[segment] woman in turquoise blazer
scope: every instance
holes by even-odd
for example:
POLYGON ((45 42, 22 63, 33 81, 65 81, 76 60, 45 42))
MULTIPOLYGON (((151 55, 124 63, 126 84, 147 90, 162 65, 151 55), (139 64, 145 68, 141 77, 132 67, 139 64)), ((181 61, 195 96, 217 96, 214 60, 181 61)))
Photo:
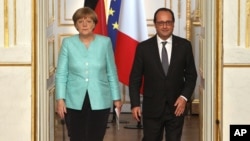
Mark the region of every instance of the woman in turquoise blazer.
POLYGON ((112 47, 111 41, 109 37, 99 35, 92 32, 97 22, 97 17, 95 13, 92 9, 86 7, 78 9, 74 14, 73 17, 74 24, 79 33, 75 35, 63 39, 58 59, 56 75, 56 88, 57 110, 58 114, 62 118, 66 117, 66 121, 70 135, 70 141, 102 141, 105 134, 108 118, 111 106, 115 105, 120 112, 122 106, 119 85, 112 47))

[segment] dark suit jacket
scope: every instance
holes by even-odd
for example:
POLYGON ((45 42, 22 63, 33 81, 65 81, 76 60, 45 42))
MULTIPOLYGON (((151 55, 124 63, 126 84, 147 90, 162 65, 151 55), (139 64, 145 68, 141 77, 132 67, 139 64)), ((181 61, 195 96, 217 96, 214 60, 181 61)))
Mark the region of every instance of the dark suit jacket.
POLYGON ((187 40, 173 35, 172 42, 172 49, 171 60, 167 76, 165 76, 161 63, 161 60, 159 54, 157 40, 156 35, 151 38, 138 44, 136 51, 133 65, 130 76, 129 88, 129 92, 131 104, 131 108, 136 106, 140 106, 140 88, 144 78, 143 95, 143 107, 142 109, 144 117, 158 117, 162 115, 165 111, 166 103, 170 107, 169 111, 173 115, 175 110, 174 104, 178 97, 181 95, 185 96, 188 100, 191 97, 196 84, 197 74, 193 56, 191 43, 187 40))

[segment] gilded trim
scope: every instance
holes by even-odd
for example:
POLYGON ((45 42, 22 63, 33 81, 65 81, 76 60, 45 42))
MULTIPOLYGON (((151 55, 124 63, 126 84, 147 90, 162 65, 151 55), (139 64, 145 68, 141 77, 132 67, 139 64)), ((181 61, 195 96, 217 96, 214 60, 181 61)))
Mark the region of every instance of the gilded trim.
MULTIPOLYGON (((49 107, 48 114, 49 120, 49 124, 51 124, 51 114, 54 114, 53 117, 53 128, 54 126, 53 130, 54 138, 55 141, 56 133, 55 135, 56 131, 55 125, 56 119, 56 115, 54 111, 55 109, 55 101, 56 103, 55 98, 55 86, 54 84, 51 88, 50 87, 48 91, 49 95, 48 93, 49 97, 49 107), (53 101, 51 104, 51 96, 53 101), (50 113, 52 112, 49 110, 53 109, 52 111, 54 112, 50 113)), ((51 134, 51 128, 48 129, 49 137, 51 134)))
MULTIPOLYGON (((64 11, 64 20, 67 21, 72 21, 72 18, 67 18, 66 15, 67 9, 66 4, 67 6, 66 0, 64 0, 64 7, 63 5, 64 11)), ((73 25, 73 23, 69 24, 72 25, 73 25)))
POLYGON ((51 77, 55 72, 56 71, 55 60, 55 37, 53 36, 49 38, 47 44, 48 50, 47 48, 48 53, 47 51, 48 58, 47 56, 48 61, 47 64, 48 62, 48 66, 47 69, 48 67, 47 74, 48 72, 47 78, 51 77))
POLYGON ((4 46, 5 48, 9 48, 9 28, 8 13, 9 15, 8 10, 8 0, 4 0, 4 46))
POLYGON ((204 39, 200 37, 199 42, 199 72, 202 79, 205 79, 204 70, 204 39))
POLYGON ((228 64, 224 64, 223 67, 226 68, 250 68, 250 64, 240 64, 236 63, 238 64, 234 63, 236 64, 230 63, 226 63, 228 64))
POLYGON ((237 45, 240 46, 240 22, 241 24, 240 20, 241 12, 240 14, 241 6, 241 0, 238 0, 238 29, 237 33, 238 31, 237 36, 238 34, 237 41, 237 45))
MULTIPOLYGON (((61 23, 61 20, 60 19, 62 18, 61 15, 61 9, 59 8, 62 8, 62 4, 61 1, 63 0, 58 0, 58 9, 57 7, 58 13, 58 20, 57 18, 58 22, 58 26, 73 26, 73 23, 61 23)), ((66 4, 66 0, 64 0, 64 6, 63 4, 64 8, 64 17, 63 18, 65 18, 66 14, 66 10, 65 6, 66 4)), ((69 21, 72 19, 66 19, 65 20, 69 21)))
POLYGON ((191 1, 190 0, 186 0, 186 28, 187 32, 186 30, 186 36, 187 40, 191 40, 191 1))
POLYGON ((172 9, 173 5, 172 0, 170 0, 170 9, 172 9))
POLYGON ((47 2, 48 6, 49 10, 48 8, 48 14, 47 12, 48 16, 47 18, 49 18, 47 20, 47 22, 48 20, 47 25, 49 25, 55 21, 55 9, 54 11, 55 6, 54 2, 56 1, 52 0, 47 2))
POLYGON ((58 25, 61 25, 60 18, 61 18, 60 13, 61 4, 61 0, 58 0, 58 4, 57 11, 58 16, 56 17, 58 17, 57 19, 58 23, 57 21, 58 25))
POLYGON ((15 63, 11 62, 11 63, 6 62, 2 63, 1 61, 0 66, 1 68, 2 66, 9 67, 13 67, 18 66, 18 67, 22 66, 20 67, 25 66, 30 66, 28 67, 33 66, 29 63, 15 63))
POLYGON ((223 66, 222 68, 223 60, 223 51, 222 53, 223 47, 223 24, 223 20, 222 22, 223 16, 223 0, 218 0, 213 4, 215 4, 214 6, 216 7, 215 11, 216 15, 215 19, 216 23, 215 27, 215 31, 214 31, 216 39, 216 84, 215 91, 216 89, 215 98, 216 101, 215 106, 215 119, 216 121, 214 122, 215 126, 215 140, 218 141, 222 141, 222 118, 222 99, 223 77, 223 66))
POLYGON ((31 105, 32 105, 31 109, 32 115, 31 113, 32 118, 31 116, 32 123, 31 126, 31 139, 32 141, 36 141, 38 137, 36 136, 38 135, 37 130, 37 122, 36 124, 37 118, 37 93, 36 95, 37 89, 37 67, 38 63, 36 63, 37 61, 36 54, 37 56, 37 42, 38 44, 37 37, 38 35, 34 33, 38 33, 38 27, 35 25, 38 25, 37 20, 38 20, 36 15, 38 15, 36 8, 37 5, 36 0, 32 0, 31 3, 31 7, 32 11, 31 15, 32 15, 31 19, 32 23, 32 34, 32 43, 31 41, 32 47, 32 56, 31 61, 32 67, 31 65, 32 70, 31 73, 32 79, 31 86, 32 84, 31 90, 32 94, 31 99, 31 105))
POLYGON ((193 14, 193 19, 192 24, 195 26, 201 26, 201 4, 200 0, 196 0, 195 4, 196 6, 194 7, 196 7, 193 14))
POLYGON ((246 36, 245 34, 246 38, 246 48, 250 48, 250 0, 247 0, 246 7, 246 34, 245 32, 246 36))
POLYGON ((73 35, 75 34, 71 34, 67 33, 65 34, 58 34, 58 49, 60 49, 62 40, 64 39, 62 38, 68 37, 73 35))
POLYGON ((17 43, 16 39, 17 41, 16 37, 17 39, 17 30, 16 32, 17 28, 17 19, 16 15, 17 11, 16 13, 17 6, 16 5, 16 0, 14 0, 14 45, 18 44, 17 43))

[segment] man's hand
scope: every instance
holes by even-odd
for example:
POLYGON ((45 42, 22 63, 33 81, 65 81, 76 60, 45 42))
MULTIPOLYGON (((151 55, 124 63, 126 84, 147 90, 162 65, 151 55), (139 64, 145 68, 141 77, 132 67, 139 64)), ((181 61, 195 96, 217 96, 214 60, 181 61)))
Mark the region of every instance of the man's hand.
POLYGON ((139 106, 137 107, 132 108, 132 114, 133 118, 137 120, 139 122, 140 121, 141 113, 141 108, 139 106))
POLYGON ((180 96, 176 101, 174 105, 176 107, 175 114, 176 116, 180 116, 184 113, 186 105, 186 103, 187 103, 185 99, 180 96))

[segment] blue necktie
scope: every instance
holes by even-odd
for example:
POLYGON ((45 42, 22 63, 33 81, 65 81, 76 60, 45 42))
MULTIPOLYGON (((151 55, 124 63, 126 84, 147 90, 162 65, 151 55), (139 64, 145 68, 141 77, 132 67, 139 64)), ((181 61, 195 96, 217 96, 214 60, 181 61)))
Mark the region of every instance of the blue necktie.
POLYGON ((167 51, 165 45, 167 44, 166 40, 165 42, 162 42, 162 65, 165 75, 167 75, 169 65, 168 60, 168 56, 167 51))

